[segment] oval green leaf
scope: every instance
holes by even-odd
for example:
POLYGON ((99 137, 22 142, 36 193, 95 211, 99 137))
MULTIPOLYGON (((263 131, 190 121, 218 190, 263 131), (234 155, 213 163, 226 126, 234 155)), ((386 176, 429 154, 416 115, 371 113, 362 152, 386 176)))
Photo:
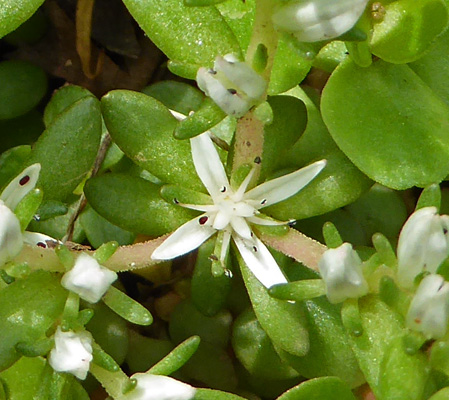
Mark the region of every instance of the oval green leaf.
POLYGON ((384 185, 399 190, 415 186, 425 186, 429 184, 439 182, 446 177, 449 171, 449 108, 408 66, 388 64, 382 61, 374 62, 369 68, 360 68, 348 59, 335 70, 324 89, 321 106, 324 121, 338 146, 358 168, 371 178, 384 185))
POLYGON ((17 28, 24 22, 31 17, 34 13, 42 4, 45 0, 22 0, 18 3, 17 0, 0 0, 0 38, 13 31, 17 28))

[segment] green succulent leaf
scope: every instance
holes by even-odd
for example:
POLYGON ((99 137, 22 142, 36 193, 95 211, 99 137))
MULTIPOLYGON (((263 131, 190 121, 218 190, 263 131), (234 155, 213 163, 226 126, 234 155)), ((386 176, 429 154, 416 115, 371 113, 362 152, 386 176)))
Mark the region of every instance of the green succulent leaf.
POLYGON ((24 0, 19 3, 15 0, 1 0, 0 5, 0 38, 13 31, 17 28, 34 14, 37 9, 41 6, 44 0, 24 0))
POLYGON ((233 53, 240 57, 240 48, 234 34, 224 19, 215 7, 185 7, 183 0, 166 0, 162 2, 157 0, 125 0, 124 2, 131 14, 152 41, 166 54, 168 58, 178 63, 189 65, 189 70, 184 72, 182 77, 195 79, 196 71, 200 66, 211 66, 216 56, 233 53))
POLYGON ((116 90, 109 93, 102 98, 102 109, 106 125, 112 138, 125 154, 132 159, 135 163, 148 171, 166 183, 175 183, 188 186, 204 192, 204 188, 196 174, 191 155, 189 142, 176 140, 173 136, 173 132, 177 124, 176 120, 165 106, 155 99, 144 94, 130 91, 116 90))
POLYGON ((0 187, 3 188, 15 177, 24 169, 23 166, 26 160, 29 156, 31 152, 30 146, 24 145, 15 147, 3 153, 0 157, 0 187))
POLYGON ((422 186, 441 181, 449 173, 449 108, 408 66, 388 64, 382 61, 378 61, 368 68, 360 68, 348 59, 335 70, 324 89, 321 105, 324 120, 332 136, 338 145, 353 163, 369 177, 386 186, 396 189, 405 189, 415 185, 422 186))
POLYGON ((323 377, 309 380, 289 390, 280 396, 277 400, 327 400, 333 398, 340 400, 356 400, 356 399, 349 387, 343 381, 336 377, 323 377))
POLYGON ((383 18, 380 22, 374 23, 374 27, 370 45, 372 53, 380 58, 391 63, 397 63, 401 64, 417 60, 429 47, 434 39, 446 29, 448 22, 448 9, 445 0, 398 0, 385 5, 385 14, 383 18))
MULTIPOLYGON (((4 61, 0 63, 0 102, 2 106, 0 109, 0 120, 14 118, 22 115, 28 112, 38 104, 47 91, 47 78, 44 71, 40 68, 28 62, 16 60, 4 61)), ((0 33, 3 25, 1 21, 2 13, 2 3, 0 3, 0 33)))
POLYGON ((101 132, 101 118, 99 101, 92 97, 85 97, 75 103, 60 114, 48 127, 34 146, 28 164, 40 163, 42 167, 37 187, 44 189, 44 199, 49 200, 65 201, 89 172, 93 165, 99 148, 101 132))
POLYGON ((197 214, 186 209, 163 200, 159 194, 160 186, 140 178, 124 174, 116 174, 112 173, 93 178, 86 182, 84 190, 89 203, 95 211, 111 223, 131 232, 145 234, 153 236, 159 236, 173 230, 183 223, 193 218, 197 214))
POLYGON ((244 400, 244 398, 231 393, 224 392, 216 390, 208 389, 198 388, 193 399, 194 400, 244 400))

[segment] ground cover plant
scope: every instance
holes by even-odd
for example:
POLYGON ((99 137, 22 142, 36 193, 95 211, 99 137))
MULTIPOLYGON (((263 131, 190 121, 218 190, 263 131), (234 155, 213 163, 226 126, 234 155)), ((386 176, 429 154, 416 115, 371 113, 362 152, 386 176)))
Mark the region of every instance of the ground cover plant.
POLYGON ((0 400, 95 399, 134 400, 307 400, 441 400, 449 398, 449 191, 449 2, 443 0, 44 0, 0 0, 0 400))

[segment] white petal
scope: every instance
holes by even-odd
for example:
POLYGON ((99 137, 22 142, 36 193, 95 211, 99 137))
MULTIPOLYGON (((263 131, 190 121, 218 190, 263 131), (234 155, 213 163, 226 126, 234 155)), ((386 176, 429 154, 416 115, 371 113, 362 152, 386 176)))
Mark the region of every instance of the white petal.
POLYGON ((273 257, 265 245, 256 237, 251 240, 245 240, 234 234, 232 237, 243 259, 248 267, 258 280, 267 288, 269 288, 274 285, 288 282, 273 257))
POLYGON ((242 182, 237 190, 232 197, 233 200, 237 202, 241 201, 254 174, 257 166, 253 166, 246 177, 245 178, 242 182))
POLYGON ((169 109, 169 111, 178 121, 182 121, 188 117, 186 116, 185 115, 174 110, 169 109))
POLYGON ((266 226, 278 226, 287 225, 292 222, 295 222, 293 221, 277 221, 273 219, 266 217, 264 218, 256 216, 254 216, 246 218, 248 222, 259 225, 266 226))
POLYGON ((224 211, 219 211, 216 215, 213 222, 213 228, 217 230, 221 230, 227 227, 231 220, 232 214, 224 211))
POLYGON ((70 373, 83 380, 86 378, 90 364, 93 358, 92 353, 92 340, 90 334, 87 332, 76 333, 72 331, 64 332, 58 327, 55 334, 55 346, 51 351, 48 359, 49 363, 54 370, 58 372, 65 372, 70 373))
POLYGON ((195 137, 190 140, 193 160, 197 173, 213 200, 217 199, 223 195, 223 190, 229 190, 230 188, 229 182, 225 171, 216 149, 210 137, 208 132, 204 132, 204 133, 195 137))
POLYGON ((421 332, 429 339, 438 339, 443 337, 446 333, 449 316, 449 284, 444 282, 444 278, 439 275, 428 275, 422 280, 412 301, 407 316, 407 326, 411 329, 421 332))
POLYGON ((415 277, 424 270, 432 273, 436 272, 439 266, 449 254, 449 246, 446 232, 447 228, 447 216, 438 216, 436 207, 425 207, 414 212, 405 223, 400 233, 397 250, 398 258, 398 281, 401 286, 407 288, 412 288, 415 277))
POLYGON ((205 213, 203 215, 185 223, 174 232, 158 247, 154 251, 151 256, 152 259, 159 260, 167 260, 175 258, 185 254, 195 249, 199 246, 216 232, 216 230, 206 223, 202 224, 199 220, 203 221, 202 218, 209 218, 205 213))
POLYGON ((250 228, 247 222, 246 222, 245 218, 239 217, 232 217, 230 221, 231 226, 234 231, 235 232, 241 237, 245 239, 251 240, 252 237, 252 233, 250 228))
POLYGON ((258 202, 255 207, 259 209, 282 201, 294 195, 298 192, 317 176, 326 165, 326 160, 321 160, 294 172, 266 182, 252 189, 244 195, 244 200, 254 200, 258 202))
POLYGON ((217 105, 225 112, 229 115, 237 117, 241 117, 251 108, 252 104, 240 97, 239 93, 232 93, 227 89, 235 89, 233 88, 228 88, 213 75, 211 75, 209 71, 204 68, 199 68, 196 78, 198 85, 205 93, 207 95, 212 98, 217 105))
POLYGON ((62 242, 42 233, 26 231, 23 234, 23 239, 25 243, 32 246, 37 246, 45 248, 49 247, 47 242, 51 242, 55 244, 62 244, 62 242))
POLYGON ((38 180, 41 168, 40 164, 36 163, 28 167, 24 170, 16 177, 10 182, 0 195, 0 198, 13 212, 17 205, 30 191, 34 189, 38 180))
POLYGON ((221 231, 223 232, 221 248, 220 257, 221 264, 224 265, 225 260, 227 255, 229 251, 229 247, 231 236, 231 235, 230 231, 226 230, 225 231, 221 231))
POLYGON ((19 220, 13 212, 0 200, 0 268, 6 263, 10 261, 21 252, 23 242, 22 233, 19 220))
POLYGON ((319 262, 319 270, 323 280, 326 285, 326 295, 331 303, 339 303, 349 298, 358 298, 368 293, 368 286, 362 272, 362 261, 349 243, 344 243, 337 248, 326 250, 319 262))
POLYGON ((148 373, 136 373, 130 377, 137 380, 137 386, 123 397, 124 400, 190 400, 195 396, 196 389, 189 385, 166 376, 159 375, 155 375, 148 373))
POLYGON ((77 294, 83 299, 91 303, 95 303, 98 302, 108 289, 113 282, 117 279, 117 274, 114 272, 102 266, 92 257, 85 253, 81 253, 76 260, 74 267, 64 275, 61 281, 61 285, 65 288, 77 294))
POLYGON ((267 86, 266 81, 249 66, 243 62, 237 61, 229 55, 222 57, 216 57, 215 64, 215 69, 218 71, 223 73, 228 81, 231 82, 234 87, 237 91, 243 91, 247 96, 253 100, 257 100, 262 97, 267 86))

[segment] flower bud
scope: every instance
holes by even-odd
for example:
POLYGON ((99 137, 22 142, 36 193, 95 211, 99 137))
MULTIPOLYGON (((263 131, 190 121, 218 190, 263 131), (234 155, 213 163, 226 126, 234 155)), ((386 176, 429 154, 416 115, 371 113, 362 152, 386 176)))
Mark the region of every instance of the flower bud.
POLYGON ((411 215, 402 228, 399 238, 397 250, 398 262, 398 281, 401 286, 405 288, 412 288, 416 276, 424 271, 435 273, 440 265, 449 254, 448 230, 449 226, 449 217, 445 215, 441 216, 437 214, 437 209, 434 207, 426 207, 418 210, 411 215))
POLYGON ((19 220, 13 212, 0 200, 0 267, 11 260, 20 253, 23 245, 23 239, 19 220))
POLYGON ((93 358, 92 353, 92 340, 91 336, 87 331, 76 333, 72 331, 64 332, 58 327, 54 336, 55 344, 54 348, 51 351, 48 360, 51 367, 58 372, 65 372, 70 373, 82 380, 86 379, 90 364, 93 358))
POLYGON ((148 373, 136 373, 131 378, 137 380, 137 386, 131 391, 124 396, 124 400, 190 400, 195 396, 196 389, 189 385, 166 376, 159 375, 155 375, 148 373))
POLYGON ((443 337, 446 333, 449 315, 449 283, 445 283, 444 279, 439 275, 432 274, 427 276, 422 280, 412 301, 407 316, 407 326, 411 329, 417 331, 422 332, 427 339, 438 339, 443 337))
POLYGON ((293 33, 298 40, 304 42, 314 42, 336 38, 349 30, 353 27, 364 12, 368 0, 308 0, 299 2, 290 2, 282 6, 273 14, 272 19, 276 28, 282 31, 293 33))
POLYGON ((61 283, 63 287, 79 295, 82 299, 92 303, 98 302, 105 293, 109 287, 117 278, 117 274, 114 272, 102 266, 92 257, 85 253, 81 253, 77 258, 74 267, 63 276, 61 283))
POLYGON ((331 303, 339 303, 349 298, 357 298, 363 296, 368 293, 368 286, 362 272, 362 261, 349 243, 344 243, 337 248, 325 251, 319 262, 319 270, 323 280, 326 285, 326 295, 331 303))
POLYGON ((214 69, 199 68, 196 78, 199 87, 207 96, 211 97, 218 106, 225 112, 230 115, 237 117, 241 117, 253 106, 257 104, 261 101, 266 89, 267 85, 266 81, 251 68, 246 63, 238 61, 236 57, 229 53, 223 57, 219 56, 215 58, 214 69))

